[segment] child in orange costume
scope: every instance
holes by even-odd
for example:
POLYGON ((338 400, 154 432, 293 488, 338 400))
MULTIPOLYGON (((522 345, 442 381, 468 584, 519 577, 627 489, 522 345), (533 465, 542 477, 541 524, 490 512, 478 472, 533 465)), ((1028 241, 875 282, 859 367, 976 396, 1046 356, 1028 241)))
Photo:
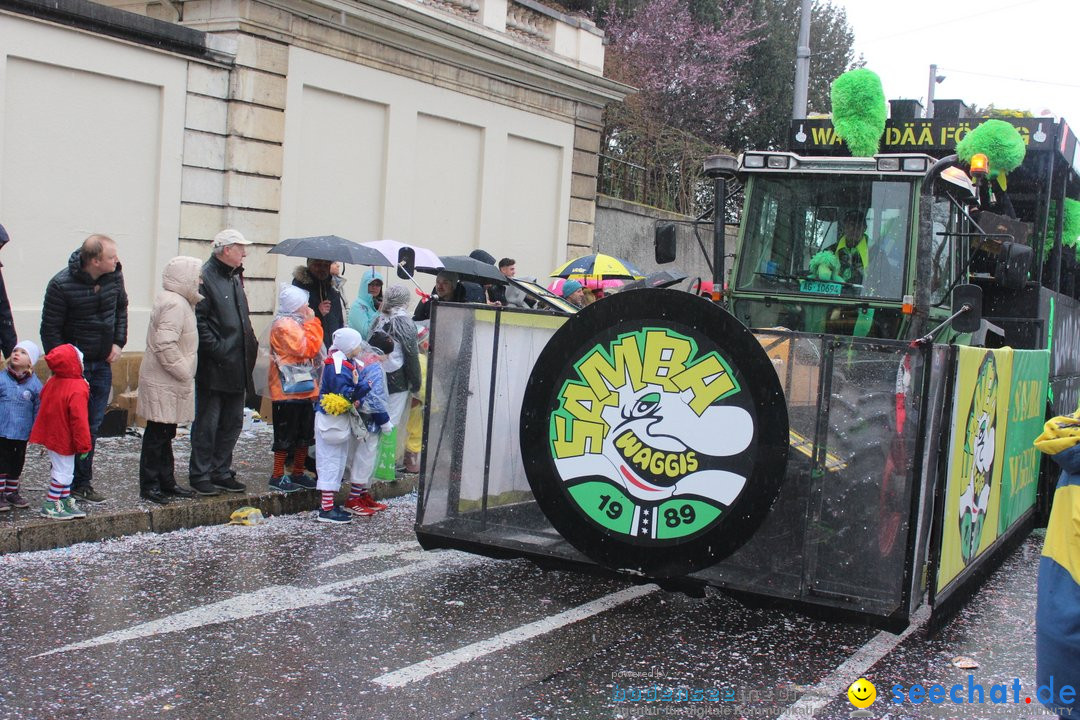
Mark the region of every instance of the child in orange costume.
POLYGON ((287 493, 316 487, 315 481, 303 472, 309 445, 314 442, 314 402, 318 397, 318 375, 322 370, 316 363, 323 345, 323 331, 321 323, 309 306, 307 291, 291 285, 284 285, 280 291, 277 314, 270 330, 269 341, 272 359, 269 368, 268 387, 273 406, 274 445, 274 464, 269 484, 271 488, 287 493), (311 379, 311 383, 294 383, 296 370, 306 368, 302 373, 311 379), (293 456, 291 475, 285 476, 285 463, 290 451, 293 456))

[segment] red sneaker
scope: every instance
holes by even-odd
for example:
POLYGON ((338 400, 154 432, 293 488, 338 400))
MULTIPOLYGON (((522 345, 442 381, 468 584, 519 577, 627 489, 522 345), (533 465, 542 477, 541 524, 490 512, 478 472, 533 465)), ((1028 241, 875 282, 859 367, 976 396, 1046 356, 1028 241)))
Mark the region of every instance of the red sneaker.
POLYGON ((366 491, 361 493, 358 499, 367 507, 376 512, 388 510, 388 505, 377 501, 373 497, 368 491, 366 491))
POLYGON ((376 511, 363 502, 362 497, 353 497, 346 500, 344 507, 345 511, 359 517, 367 517, 375 515, 376 511))

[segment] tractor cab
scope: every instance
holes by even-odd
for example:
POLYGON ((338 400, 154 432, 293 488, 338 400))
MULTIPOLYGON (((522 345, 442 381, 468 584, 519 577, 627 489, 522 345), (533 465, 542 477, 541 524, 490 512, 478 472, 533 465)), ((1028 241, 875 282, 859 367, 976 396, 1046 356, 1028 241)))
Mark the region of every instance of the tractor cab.
POLYGON ((928 283, 932 317, 947 315, 950 289, 966 280, 966 265, 960 263, 972 225, 965 201, 973 196, 970 182, 937 182, 932 195, 923 197, 922 186, 935 158, 923 154, 881 155, 870 158, 806 157, 784 152, 746 152, 739 160, 745 198, 731 298, 732 313, 751 328, 781 327, 802 332, 891 339, 902 339, 908 329, 916 283, 928 283), (918 202, 933 202, 930 275, 918 278, 916 267, 919 221, 918 202))

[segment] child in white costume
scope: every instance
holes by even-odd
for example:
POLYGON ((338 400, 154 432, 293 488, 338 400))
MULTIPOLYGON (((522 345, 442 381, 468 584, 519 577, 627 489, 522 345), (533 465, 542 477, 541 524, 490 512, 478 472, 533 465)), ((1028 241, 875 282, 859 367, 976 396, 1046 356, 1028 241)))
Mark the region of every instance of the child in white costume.
MULTIPOLYGON (((344 523, 351 521, 352 515, 369 516, 387 506, 372 499, 367 486, 374 469, 378 432, 388 433, 393 430, 387 411, 386 379, 380 361, 385 356, 383 347, 374 348, 364 343, 359 333, 351 328, 343 328, 334 332, 332 345, 324 363, 315 423, 316 459, 321 506, 317 519, 321 522, 344 523), (350 425, 349 412, 333 412, 345 408, 339 398, 357 410, 368 430, 359 441, 355 438, 350 425), (334 506, 334 496, 339 487, 347 464, 351 466, 350 479, 350 496, 344 508, 334 506)), ((373 336, 372 341, 378 346, 386 343, 382 338, 373 336)))

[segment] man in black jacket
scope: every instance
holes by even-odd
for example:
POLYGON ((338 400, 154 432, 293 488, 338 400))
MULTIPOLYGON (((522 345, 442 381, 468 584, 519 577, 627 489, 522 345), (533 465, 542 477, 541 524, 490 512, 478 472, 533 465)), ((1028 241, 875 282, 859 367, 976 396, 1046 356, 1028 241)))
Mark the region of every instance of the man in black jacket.
POLYGON ((294 271, 292 284, 307 291, 309 295, 308 303, 323 327, 324 345, 328 349, 332 344, 333 333, 345 326, 345 317, 343 301, 330 273, 330 261, 315 259, 308 259, 305 266, 298 266, 294 271))
MULTIPOLYGON (((88 237, 79 249, 71 254, 67 267, 52 278, 46 288, 40 331, 44 353, 65 342, 76 346, 83 354, 84 376, 89 385, 88 417, 94 447, 112 388, 111 364, 119 358, 127 339, 128 301, 115 242, 107 236, 95 234, 88 237)), ((89 503, 101 503, 107 499, 92 487, 94 449, 86 455, 76 457, 71 494, 89 503)))
POLYGON ((210 496, 219 494, 219 489, 239 493, 247 487, 236 480, 231 466, 233 451, 243 425, 246 390, 253 363, 247 350, 253 337, 246 295, 243 288, 242 265, 249 242, 235 229, 226 229, 214 236, 212 256, 203 266, 199 293, 204 297, 195 308, 199 339, 199 355, 196 376, 196 410, 191 432, 191 451, 189 463, 189 484, 198 494, 210 496))
MULTIPOLYGON (((18 341, 14 326, 12 313, 2 274, 0 274, 0 350, 5 358, 9 357, 18 341)), ((9 236, 4 227, 0 224, 0 248, 7 244, 9 236)), ((3 267, 1 262, 0 267, 3 267)))

